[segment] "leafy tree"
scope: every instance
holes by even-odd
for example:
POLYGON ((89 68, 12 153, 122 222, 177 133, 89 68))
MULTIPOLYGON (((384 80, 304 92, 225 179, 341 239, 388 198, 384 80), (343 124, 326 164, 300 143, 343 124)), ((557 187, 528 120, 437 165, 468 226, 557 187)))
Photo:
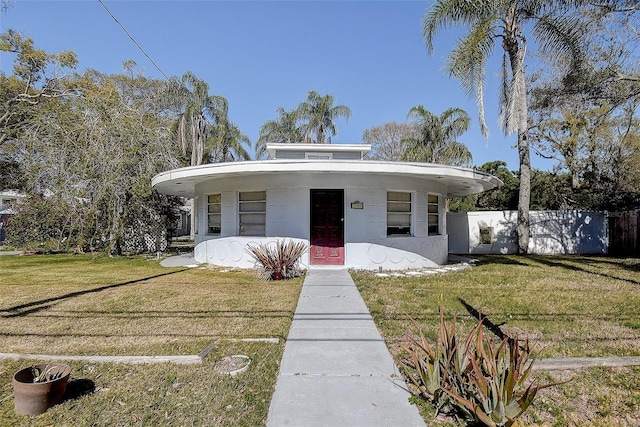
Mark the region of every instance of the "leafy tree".
MULTIPOLYGON (((58 249, 77 247, 103 248, 112 254, 157 250, 165 247, 164 226, 169 220, 176 199, 154 193, 149 182, 155 174, 178 165, 175 151, 171 149, 171 136, 168 131, 171 120, 161 109, 160 102, 164 84, 156 80, 149 80, 140 75, 105 75, 89 69, 83 75, 71 74, 57 81, 52 97, 42 88, 36 104, 24 103, 27 120, 15 121, 16 115, 12 118, 11 134, 2 146, 2 150, 18 163, 29 194, 52 193, 51 198, 33 200, 9 225, 9 236, 26 245, 36 244, 58 249), (37 227, 30 220, 40 221, 37 227), (41 230, 34 236, 31 230, 41 230)), ((14 74, 0 81, 0 93, 8 93, 15 81, 23 85, 31 81, 28 74, 14 74)))
POLYGON ((13 74, 8 77, 0 71, 0 187, 20 189, 24 187, 24 182, 21 178, 20 166, 19 162, 10 146, 15 140, 20 131, 42 107, 43 103, 52 99, 64 97, 74 93, 75 88, 68 84, 69 76, 74 70, 77 63, 75 53, 68 51, 64 51, 57 54, 50 54, 42 50, 35 48, 33 40, 25 37, 16 31, 10 29, 0 35, 0 50, 15 54, 13 74))
MULTIPOLYGON (((492 161, 482 165, 478 170, 498 177, 504 184, 500 187, 475 195, 452 199, 450 203, 450 211, 465 212, 477 210, 490 210, 494 211, 511 210, 517 210, 518 202, 519 180, 517 174, 509 170, 504 161, 492 161)), ((544 171, 532 169, 531 208, 535 210, 554 210, 578 208, 581 203, 581 192, 576 192, 571 188, 570 175, 566 173, 549 171, 544 171)))
POLYGON ((515 174, 507 168, 506 162, 502 161, 494 161, 483 164, 478 170, 485 172, 497 177, 503 182, 502 186, 480 194, 477 198, 477 207, 481 210, 516 210, 518 205, 518 196, 519 180, 515 174))
POLYGON ((363 143, 371 144, 371 151, 368 157, 373 160, 401 161, 406 150, 407 150, 408 140, 417 138, 417 126, 414 124, 391 122, 365 130, 362 137, 363 143))
POLYGON ((558 160, 558 171, 568 171, 571 176, 574 207, 603 210, 634 209, 640 196, 638 169, 640 158, 638 147, 640 124, 637 112, 640 105, 640 79, 634 79, 640 72, 640 61, 634 53, 640 46, 637 34, 640 16, 622 2, 611 1, 599 4, 594 8, 582 12, 590 21, 591 31, 583 37, 588 52, 581 68, 570 76, 560 79, 556 77, 562 74, 563 64, 543 58, 547 62, 546 73, 541 73, 532 79, 531 105, 533 124, 531 135, 534 149, 543 156, 558 160), (625 13, 615 12, 626 9, 625 13))
POLYGON ((259 159, 263 157, 266 151, 266 145, 270 143, 298 143, 304 140, 299 124, 300 116, 298 109, 289 112, 278 106, 277 112, 278 118, 274 120, 270 120, 264 123, 260 129, 259 139, 256 143, 255 149, 256 153, 256 158, 259 159))
POLYGON ((499 160, 488 162, 477 168, 477 170, 493 175, 500 179, 503 183, 502 187, 495 188, 480 194, 452 199, 449 205, 451 211, 456 212, 465 212, 477 210, 517 210, 519 181, 515 174, 507 168, 506 162, 499 160))
POLYGON ((488 131, 484 118, 483 95, 487 64, 491 59, 496 44, 503 48, 500 97, 500 117, 504 133, 509 134, 517 131, 517 144, 520 167, 520 184, 518 208, 518 253, 527 253, 529 240, 529 217, 531 182, 530 152, 528 134, 527 90, 525 75, 525 54, 527 50, 527 38, 524 32, 531 31, 544 54, 555 57, 568 56, 573 58, 571 65, 577 64, 580 48, 581 27, 579 20, 563 13, 581 2, 529 0, 437 0, 425 16, 423 22, 423 34, 429 51, 433 52, 433 41, 438 32, 455 24, 461 24, 468 27, 468 33, 460 39, 448 58, 447 69, 451 76, 457 77, 469 95, 477 98, 482 133, 487 137, 488 131))
POLYGON ((415 120, 418 136, 407 139, 407 149, 402 157, 405 160, 463 166, 471 164, 472 155, 466 146, 456 139, 469 129, 470 119, 467 113, 459 108, 449 108, 438 116, 425 109, 422 105, 416 105, 410 109, 408 116, 415 120))
POLYGON ((298 106, 297 110, 300 117, 305 123, 302 125, 303 137, 303 141, 307 143, 331 143, 331 138, 338 133, 337 126, 334 120, 340 117, 344 117, 348 120, 351 115, 351 111, 348 106, 340 105, 334 105, 335 100, 333 96, 328 94, 323 96, 314 91, 309 91, 306 100, 298 106))

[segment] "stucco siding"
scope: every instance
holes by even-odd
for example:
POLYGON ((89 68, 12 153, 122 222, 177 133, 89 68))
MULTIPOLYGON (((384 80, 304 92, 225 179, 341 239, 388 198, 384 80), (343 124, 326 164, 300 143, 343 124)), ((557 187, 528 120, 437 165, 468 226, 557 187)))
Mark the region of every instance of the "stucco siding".
MULTIPOLYGON (((424 180, 403 177, 367 175, 349 176, 348 182, 342 174, 316 173, 307 175, 297 174, 294 178, 283 174, 265 174, 257 178, 241 176, 210 180, 197 186, 198 233, 196 237, 196 260, 219 265, 251 267, 254 263, 245 252, 246 244, 253 242, 274 242, 279 239, 299 239, 309 243, 310 229, 310 189, 344 189, 344 220, 345 266, 355 268, 378 269, 403 269, 424 267, 447 263, 447 237, 444 231, 444 198, 441 197, 440 215, 442 235, 428 236, 427 219, 427 195, 431 193, 440 194, 446 190, 436 182, 426 186, 424 180), (266 191, 265 236, 238 237, 238 191, 266 191), (411 229, 413 235, 387 237, 387 190, 411 192, 412 196, 411 229), (217 236, 207 234, 207 195, 221 193, 221 234, 217 236), (362 209, 351 208, 353 202, 361 202, 362 209)), ((304 264, 308 264, 308 255, 304 255, 304 264)))
POLYGON ((308 239, 309 235, 309 189, 305 187, 291 187, 287 188, 277 188, 267 190, 267 228, 266 232, 267 236, 284 236, 302 239, 308 239))
MULTIPOLYGON (((195 246, 194 253, 195 260, 201 263, 206 263, 219 266, 243 268, 251 268, 255 266, 255 260, 248 254, 246 250, 248 246, 257 246, 260 244, 275 246, 276 242, 283 239, 264 237, 253 237, 231 236, 212 239, 202 241, 195 246)), ((300 265, 303 268, 307 268, 309 260, 307 251, 301 258, 300 265)), ((301 241, 308 245, 308 240, 304 239, 292 239, 288 238, 285 240, 301 241)))

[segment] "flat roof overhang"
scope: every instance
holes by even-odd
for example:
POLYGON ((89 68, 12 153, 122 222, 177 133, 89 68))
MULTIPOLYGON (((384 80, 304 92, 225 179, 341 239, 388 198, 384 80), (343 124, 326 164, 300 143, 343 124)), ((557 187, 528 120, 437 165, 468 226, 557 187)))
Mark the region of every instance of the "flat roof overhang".
POLYGON ((502 181, 492 175, 467 168, 427 163, 376 161, 362 160, 260 160, 252 161, 208 164, 171 170, 156 175, 152 180, 152 186, 161 193, 185 197, 195 197, 196 185, 207 181, 238 176, 257 176, 271 174, 285 174, 295 180, 295 174, 331 173, 354 174, 361 175, 365 174, 403 176, 425 180, 447 186, 447 197, 465 196, 480 193, 502 185, 502 181))

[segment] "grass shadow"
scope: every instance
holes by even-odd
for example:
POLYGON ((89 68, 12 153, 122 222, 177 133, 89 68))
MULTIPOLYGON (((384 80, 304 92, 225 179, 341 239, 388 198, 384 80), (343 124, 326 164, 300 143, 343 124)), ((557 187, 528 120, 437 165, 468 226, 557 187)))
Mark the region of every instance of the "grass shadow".
POLYGON ((189 270, 185 268, 180 270, 155 275, 133 280, 99 287, 85 290, 72 292, 62 295, 22 304, 4 309, 1 309, 0 312, 9 313, 0 315, 0 317, 7 318, 19 317, 24 316, 44 310, 48 309, 54 304, 60 301, 88 294, 101 292, 107 290, 126 286, 157 278, 179 273, 189 270))
MULTIPOLYGON (((542 256, 530 256, 527 258, 542 265, 552 267, 557 267, 567 269, 573 271, 592 274, 602 277, 610 279, 623 281, 635 285, 640 285, 640 280, 636 280, 624 277, 620 277, 610 274, 591 270, 575 264, 570 264, 568 260, 554 258, 554 259, 542 256)), ((584 262, 584 258, 577 258, 574 260, 584 262)), ((619 263, 615 263, 615 265, 621 267, 619 263)), ((593 262, 588 264, 593 266, 593 262)), ((635 268, 630 270, 635 271, 635 268)))

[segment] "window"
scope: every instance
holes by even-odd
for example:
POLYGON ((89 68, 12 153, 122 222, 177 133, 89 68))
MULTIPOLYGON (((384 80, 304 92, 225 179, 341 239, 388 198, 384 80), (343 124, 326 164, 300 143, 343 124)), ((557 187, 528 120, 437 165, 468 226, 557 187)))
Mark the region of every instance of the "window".
POLYGON ((411 236, 411 193, 405 192, 391 192, 387 192, 387 236, 411 236))
POLYGON ((208 195, 207 206, 207 233, 212 234, 219 235, 221 232, 221 194, 212 194, 208 195))
POLYGON ((253 192, 239 192, 239 236, 265 236, 266 198, 266 191, 255 191, 253 192))
POLYGON ((305 153, 305 159, 314 160, 320 159, 323 160, 330 160, 334 159, 332 153, 305 153))
POLYGON ((5 209, 14 209, 16 200, 14 199, 1 199, 0 202, 0 208, 5 209))
POLYGON ((480 226, 479 229, 479 243, 482 244, 492 244, 493 242, 493 227, 487 226, 480 226))
POLYGON ((439 195, 428 194, 428 201, 427 205, 428 209, 428 235, 440 235, 440 225, 439 202, 439 195))

